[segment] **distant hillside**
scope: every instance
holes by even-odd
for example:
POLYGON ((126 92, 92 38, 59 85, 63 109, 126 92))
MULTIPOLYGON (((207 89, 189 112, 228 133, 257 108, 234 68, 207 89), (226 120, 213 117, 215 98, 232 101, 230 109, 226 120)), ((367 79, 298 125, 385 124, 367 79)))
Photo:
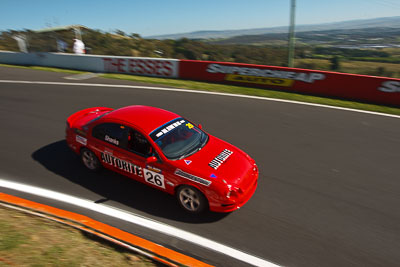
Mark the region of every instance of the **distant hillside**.
MULTIPOLYGON (((326 31, 335 30, 360 29, 375 28, 400 28, 400 15, 395 17, 389 17, 360 20, 355 20, 331 23, 306 25, 296 25, 296 32, 326 31)), ((288 26, 283 26, 279 27, 275 27, 252 29, 236 30, 214 31, 198 31, 194 32, 165 35, 151 36, 145 37, 148 39, 157 39, 161 40, 166 39, 171 39, 175 40, 183 38, 194 39, 221 39, 245 35, 255 35, 287 33, 288 31, 288 26)))
MULTIPOLYGON (((320 31, 309 31, 296 33, 296 43, 299 44, 318 45, 322 44, 326 45, 330 45, 338 47, 358 48, 391 47, 400 47, 400 28, 365 28, 361 29, 347 29, 320 31)), ((235 44, 240 45, 286 45, 288 36, 287 33, 269 33, 271 34, 253 35, 245 35, 222 39, 215 39, 203 40, 211 44, 226 45, 231 45, 235 44)))
MULTIPOLYGON (((258 35, 251 35, 222 39, 193 40, 189 39, 167 40, 145 39, 136 34, 127 35, 121 31, 107 32, 85 28, 82 32, 82 37, 88 53, 96 55, 130 56, 141 57, 167 58, 255 64, 260 65, 287 66, 287 33, 277 33, 258 35)), ((400 27, 394 28, 383 27, 362 29, 300 32, 296 33, 295 66, 299 68, 336 71, 378 76, 395 77, 400 77, 400 27)), ((72 53, 74 31, 70 30, 63 31, 51 30, 37 32, 27 29, 21 31, 9 30, 0 32, 0 50, 13 51, 19 51, 18 42, 13 38, 17 35, 24 36, 28 41, 28 52, 57 52, 61 48, 57 45, 60 39, 66 43, 63 52, 72 53)))

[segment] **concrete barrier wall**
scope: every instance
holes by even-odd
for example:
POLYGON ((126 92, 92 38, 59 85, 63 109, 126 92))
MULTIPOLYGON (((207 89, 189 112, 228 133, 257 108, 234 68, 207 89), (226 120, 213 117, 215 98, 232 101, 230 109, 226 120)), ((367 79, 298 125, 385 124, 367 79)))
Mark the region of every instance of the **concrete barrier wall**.
POLYGON ((178 78, 179 70, 179 60, 173 59, 144 58, 140 57, 124 57, 112 56, 90 55, 80 55, 61 53, 21 53, 4 51, 0 51, 0 63, 5 64, 42 66, 62 68, 104 73, 116 73, 131 74, 158 77, 178 78))
POLYGON ((0 51, 0 63, 3 64, 22 65, 34 65, 34 54, 28 53, 21 53, 5 51, 0 51))
POLYGON ((60 53, 21 53, 5 51, 0 51, 0 63, 7 64, 44 66, 104 73, 119 73, 158 77, 177 78, 203 81, 260 87, 301 93, 369 102, 373 103, 400 106, 400 79, 350 74, 282 67, 233 63, 189 60, 130 57, 91 55, 80 55, 60 53))

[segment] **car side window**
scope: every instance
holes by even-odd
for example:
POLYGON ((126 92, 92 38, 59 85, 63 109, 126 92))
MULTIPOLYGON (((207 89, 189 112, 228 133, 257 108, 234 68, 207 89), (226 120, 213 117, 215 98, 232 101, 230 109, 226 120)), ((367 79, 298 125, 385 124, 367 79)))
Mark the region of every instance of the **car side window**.
POLYGON ((127 146, 128 140, 128 130, 126 126, 120 124, 112 123, 104 123, 95 126, 92 131, 92 136, 96 138, 116 146, 123 148, 127 146))
POLYGON ((135 153, 147 158, 148 157, 153 155, 153 149, 149 142, 148 141, 142 134, 137 131, 133 129, 129 129, 128 140, 128 150, 135 153))
POLYGON ((95 126, 92 131, 92 136, 96 138, 129 151, 139 155, 146 158, 153 155, 154 151, 152 147, 146 138, 142 134, 135 130, 131 128, 124 125, 113 123, 104 123, 95 126))

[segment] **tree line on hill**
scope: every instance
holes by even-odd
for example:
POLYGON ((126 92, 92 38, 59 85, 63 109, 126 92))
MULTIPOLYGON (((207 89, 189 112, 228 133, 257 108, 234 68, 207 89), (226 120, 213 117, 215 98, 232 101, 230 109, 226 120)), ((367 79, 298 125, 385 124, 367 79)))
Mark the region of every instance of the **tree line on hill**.
MULTIPOLYGON (((103 32, 98 30, 85 30, 82 34, 82 38, 89 54, 106 55, 146 57, 157 57, 183 59, 219 61, 274 65, 284 65, 286 60, 287 52, 285 48, 281 47, 256 47, 245 45, 216 45, 194 40, 187 39, 173 40, 154 40, 141 38, 138 34, 132 34, 128 35, 123 32, 118 30, 114 33, 103 32)), ((30 52, 57 52, 57 40, 62 40, 67 44, 67 48, 66 52, 72 52, 73 41, 74 35, 72 31, 37 33, 27 30, 22 32, 18 31, 5 31, 0 34, 0 50, 14 51, 18 51, 18 46, 13 36, 22 34, 27 36, 30 52)))
MULTIPOLYGON (((192 40, 183 38, 178 40, 164 40, 146 39, 137 34, 127 34, 122 31, 118 30, 112 33, 89 29, 82 30, 82 38, 85 44, 87 53, 101 55, 172 58, 179 59, 202 60, 243 63, 264 65, 287 66, 287 46, 284 42, 282 45, 256 45, 234 44, 221 44, 213 43, 202 40, 192 40)), ((295 56, 298 59, 311 58, 321 58, 331 60, 330 70, 340 70, 340 60, 347 59, 396 63, 400 63, 400 57, 392 57, 390 53, 374 49, 348 49, 317 45, 300 45, 296 47, 295 56)), ((66 52, 72 52, 73 40, 75 36, 73 31, 59 31, 38 33, 30 30, 18 31, 9 30, 0 33, 0 50, 14 51, 18 51, 18 46, 16 41, 13 37, 17 35, 22 35, 26 37, 28 45, 29 52, 57 52, 57 41, 62 40, 66 45, 66 52)), ((311 68, 314 66, 305 64, 296 67, 311 68)))

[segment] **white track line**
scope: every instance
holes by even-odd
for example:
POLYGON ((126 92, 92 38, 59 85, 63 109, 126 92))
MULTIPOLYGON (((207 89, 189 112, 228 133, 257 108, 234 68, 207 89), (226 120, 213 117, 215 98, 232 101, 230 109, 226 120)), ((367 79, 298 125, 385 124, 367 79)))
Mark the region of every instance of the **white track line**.
POLYGON ((183 92, 214 95, 226 96, 243 98, 263 100, 270 101, 288 103, 319 107, 340 110, 362 113, 373 115, 386 116, 384 117, 400 118, 400 115, 395 115, 376 112, 359 110, 355 109, 339 107, 331 106, 327 105, 310 103, 290 100, 278 99, 246 95, 241 95, 226 93, 213 92, 174 88, 157 87, 147 86, 120 85, 112 84, 101 84, 79 83, 56 82, 34 81, 24 81, 4 80, 0 80, 0 83, 38 84, 47 85, 56 85, 77 86, 100 87, 105 87, 126 88, 148 90, 157 90, 170 91, 183 92))
MULTIPOLYGON (((218 252, 247 263, 256 266, 274 267, 279 266, 260 258, 235 249, 205 238, 156 221, 149 219, 111 207, 94 203, 89 200, 79 198, 37 187, 22 184, 0 179, 0 187, 3 187, 67 203, 84 208, 113 217, 157 231, 167 235, 175 237, 218 252)), ((203 91, 174 88, 126 85, 106 84, 72 83, 61 82, 27 81, 0 80, 0 83, 38 84, 47 85, 85 86, 92 87, 105 87, 126 88, 150 90, 176 91, 181 92, 216 95, 263 100, 296 104, 348 111, 395 118, 400 118, 400 116, 375 112, 318 104, 296 101, 253 96, 203 91)))
POLYGON ((200 236, 174 227, 154 220, 148 219, 136 214, 130 213, 108 206, 94 203, 93 201, 72 196, 57 192, 7 180, 0 179, 0 187, 7 188, 18 191, 66 203, 100 213, 109 216, 159 232, 203 247, 226 255, 236 259, 255 266, 275 267, 279 266, 268 261, 222 244, 200 236))
POLYGON ((84 80, 93 78, 98 76, 102 74, 100 73, 85 73, 81 74, 78 74, 64 77, 64 79, 75 80, 84 80))

